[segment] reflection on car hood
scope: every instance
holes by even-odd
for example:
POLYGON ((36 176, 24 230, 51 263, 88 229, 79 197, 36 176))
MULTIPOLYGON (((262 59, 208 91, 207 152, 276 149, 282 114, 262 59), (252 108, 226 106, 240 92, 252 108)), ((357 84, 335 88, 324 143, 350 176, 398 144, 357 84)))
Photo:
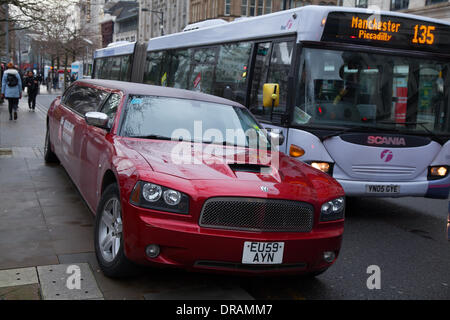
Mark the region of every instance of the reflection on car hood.
POLYGON ((302 170, 306 165, 290 158, 280 153, 273 154, 273 161, 266 163, 267 161, 263 154, 259 157, 253 155, 249 156, 249 151, 245 148, 239 148, 216 146, 209 144, 201 144, 186 142, 165 141, 157 140, 126 139, 122 141, 126 145, 140 154, 147 161, 154 171, 190 180, 222 180, 231 179, 264 181, 276 183, 297 181, 296 183, 307 184, 308 180, 302 170), (175 157, 177 150, 181 156, 184 147, 186 151, 184 155, 188 158, 175 157), (224 152, 210 152, 216 147, 224 152), (226 157, 222 154, 226 152, 226 157), (278 155, 278 161, 275 160, 278 155))

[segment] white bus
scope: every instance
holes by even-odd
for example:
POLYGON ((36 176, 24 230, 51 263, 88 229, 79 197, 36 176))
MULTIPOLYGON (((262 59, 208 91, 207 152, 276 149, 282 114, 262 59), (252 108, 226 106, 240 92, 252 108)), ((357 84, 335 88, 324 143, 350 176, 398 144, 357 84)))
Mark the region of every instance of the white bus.
POLYGON ((449 87, 450 77, 450 24, 438 20, 406 14, 339 7, 309 6, 155 38, 149 41, 145 60, 135 57, 130 81, 201 91, 237 101, 249 108, 267 128, 279 128, 285 138, 280 150, 328 173, 340 182, 348 196, 411 197, 448 198, 450 187, 450 141, 449 87), (279 106, 263 107, 263 84, 275 84, 279 94, 279 106))
POLYGON ((132 73, 135 78, 142 78, 143 70, 142 65, 139 69, 139 63, 136 63, 137 70, 132 69, 134 60, 138 61, 145 60, 145 45, 138 45, 136 42, 120 41, 109 44, 106 48, 99 49, 94 52, 94 62, 92 78, 126 81, 132 81, 132 73))

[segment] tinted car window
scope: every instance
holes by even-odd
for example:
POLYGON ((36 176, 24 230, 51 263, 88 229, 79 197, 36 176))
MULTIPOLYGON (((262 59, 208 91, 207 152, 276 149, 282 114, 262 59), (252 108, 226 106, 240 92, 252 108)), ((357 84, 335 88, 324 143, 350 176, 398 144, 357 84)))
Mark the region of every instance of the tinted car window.
POLYGON ((71 91, 73 91, 72 89, 76 86, 69 86, 71 87, 67 88, 63 95, 61 99, 62 103, 66 104, 67 101, 69 96, 70 96, 71 91))
POLYGON ((108 115, 109 119, 109 123, 111 126, 113 122, 117 111, 117 109, 120 103, 121 98, 119 94, 112 94, 105 103, 100 111, 108 115))
POLYGON ((92 88, 88 87, 83 87, 79 86, 74 88, 70 91, 69 95, 65 101, 65 104, 76 112, 82 115, 88 112, 98 110, 101 103, 106 97, 108 94, 107 92, 92 88))

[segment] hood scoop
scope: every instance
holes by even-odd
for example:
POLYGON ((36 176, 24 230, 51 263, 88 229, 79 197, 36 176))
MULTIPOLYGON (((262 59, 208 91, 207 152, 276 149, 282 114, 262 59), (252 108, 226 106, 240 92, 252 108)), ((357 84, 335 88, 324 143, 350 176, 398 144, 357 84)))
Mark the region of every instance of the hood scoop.
POLYGON ((271 172, 271 167, 269 166, 257 164, 249 164, 231 163, 227 165, 235 172, 243 172, 260 173, 264 173, 271 172))

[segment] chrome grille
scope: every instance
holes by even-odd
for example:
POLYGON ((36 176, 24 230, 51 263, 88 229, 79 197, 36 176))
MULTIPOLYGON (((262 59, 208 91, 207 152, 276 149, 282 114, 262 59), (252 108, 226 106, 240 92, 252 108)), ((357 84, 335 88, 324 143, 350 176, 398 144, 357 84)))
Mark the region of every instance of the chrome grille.
POLYGON ((313 226, 314 212, 314 207, 310 204, 304 202, 285 200, 270 199, 250 198, 228 198, 212 198, 207 200, 204 205, 202 211, 199 224, 203 227, 237 230, 250 231, 283 232, 310 232, 313 226))

